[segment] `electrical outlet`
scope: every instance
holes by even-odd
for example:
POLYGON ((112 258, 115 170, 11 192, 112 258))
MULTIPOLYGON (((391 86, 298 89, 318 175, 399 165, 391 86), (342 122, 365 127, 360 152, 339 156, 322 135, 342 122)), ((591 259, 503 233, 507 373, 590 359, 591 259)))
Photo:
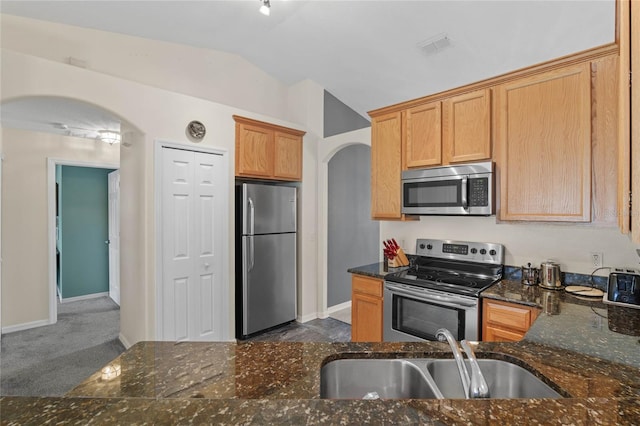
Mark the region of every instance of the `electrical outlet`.
POLYGON ((590 255, 592 267, 597 268, 599 268, 603 266, 603 253, 599 252, 591 252, 590 255))

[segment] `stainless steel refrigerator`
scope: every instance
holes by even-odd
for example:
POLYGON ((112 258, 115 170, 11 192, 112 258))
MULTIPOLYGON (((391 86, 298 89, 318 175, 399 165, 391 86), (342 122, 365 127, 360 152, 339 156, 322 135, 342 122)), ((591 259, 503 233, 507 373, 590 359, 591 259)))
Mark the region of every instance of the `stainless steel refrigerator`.
POLYGON ((236 186, 236 338, 242 339, 259 332, 294 320, 296 316, 296 286, 297 282, 296 261, 297 188, 290 186, 256 183, 241 183, 236 186))

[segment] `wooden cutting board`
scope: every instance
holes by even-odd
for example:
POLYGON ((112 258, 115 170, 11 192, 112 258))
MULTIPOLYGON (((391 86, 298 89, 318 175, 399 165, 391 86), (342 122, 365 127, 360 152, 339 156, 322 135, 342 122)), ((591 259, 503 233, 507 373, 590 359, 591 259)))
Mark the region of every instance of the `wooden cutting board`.
POLYGON ((594 297, 602 297, 605 293, 599 289, 586 286, 568 286, 564 288, 566 292, 577 296, 594 297))

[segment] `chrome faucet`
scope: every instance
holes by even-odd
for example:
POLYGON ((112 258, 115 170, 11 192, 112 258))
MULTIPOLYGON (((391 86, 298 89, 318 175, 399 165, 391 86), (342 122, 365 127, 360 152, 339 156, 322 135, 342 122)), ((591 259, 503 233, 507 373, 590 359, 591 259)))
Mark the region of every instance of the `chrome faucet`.
POLYGON ((436 337, 441 341, 447 340, 451 348, 457 365, 465 396, 465 398, 487 398, 490 396, 488 386, 482 374, 475 355, 468 341, 462 340, 460 343, 467 356, 471 369, 471 378, 464 363, 464 359, 460 347, 451 333, 448 329, 442 328, 437 330, 436 337))

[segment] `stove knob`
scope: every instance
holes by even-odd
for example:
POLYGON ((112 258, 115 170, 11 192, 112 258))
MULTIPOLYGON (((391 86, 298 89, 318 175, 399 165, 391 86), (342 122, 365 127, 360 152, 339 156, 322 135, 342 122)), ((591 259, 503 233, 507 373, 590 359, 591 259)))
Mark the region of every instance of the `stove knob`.
POLYGON ((419 247, 421 249, 425 249, 425 244, 420 244, 419 247))
POLYGON ((428 250, 430 250, 434 247, 430 244, 428 244, 427 247, 428 250))
POLYGON ((494 249, 490 250, 489 254, 492 256, 495 256, 497 254, 496 250, 492 250, 494 249))
POLYGON ((475 248, 473 248, 470 250, 472 254, 476 254, 478 250, 475 248))
POLYGON ((485 255, 487 253, 486 249, 481 249, 480 252, 481 255, 485 255))

